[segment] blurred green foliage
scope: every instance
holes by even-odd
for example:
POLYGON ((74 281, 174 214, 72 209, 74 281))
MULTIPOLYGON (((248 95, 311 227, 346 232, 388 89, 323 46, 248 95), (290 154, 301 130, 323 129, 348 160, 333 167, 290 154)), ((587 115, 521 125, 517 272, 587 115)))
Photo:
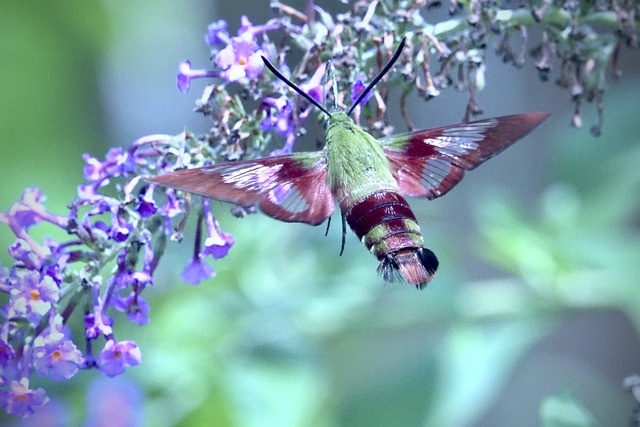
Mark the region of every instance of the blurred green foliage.
POLYGON ((594 426, 595 422, 591 414, 580 405, 575 400, 572 396, 566 395, 554 396, 546 397, 542 404, 540 414, 542 421, 542 426, 547 427, 585 427, 594 426))
MULTIPOLYGON (((60 4, 30 0, 22 2, 3 2, 0 18, 0 58, 4 59, 0 71, 0 129, 2 153, 0 164, 3 178, 0 194, 0 208, 3 212, 20 197, 26 186, 39 186, 50 197, 48 205, 53 212, 63 213, 82 176, 82 152, 104 150, 104 141, 100 124, 101 108, 98 78, 99 66, 108 36, 108 23, 101 7, 78 0, 72 0, 60 4)), ((0 231, 0 245, 5 248, 15 238, 5 226, 0 231)), ((10 264, 10 258, 3 249, 0 259, 3 265, 10 264)))
MULTIPOLYGON (((227 214, 227 205, 216 206, 223 229, 238 239, 229 256, 215 265, 219 276, 194 288, 180 282, 179 273, 189 257, 190 241, 175 246, 158 271, 156 287, 146 294, 152 308, 150 325, 117 331, 137 342, 143 351, 143 365, 129 370, 125 376, 142 388, 144 426, 462 426, 466 425, 549 426, 625 425, 634 403, 622 388, 622 378, 640 369, 640 232, 640 125, 635 110, 639 81, 618 82, 611 90, 603 136, 598 140, 570 128, 560 119, 530 137, 551 147, 546 190, 529 205, 518 198, 519 188, 487 191, 471 205, 477 224, 465 241, 448 241, 448 229, 456 228, 460 217, 444 208, 447 198, 428 207, 430 218, 423 205, 416 211, 429 230, 430 240, 445 242, 441 272, 424 293, 399 285, 385 285, 375 274, 376 261, 350 236, 344 257, 339 257, 340 227, 333 227, 326 239, 321 228, 279 223, 256 215, 238 221, 227 214), (491 279, 479 280, 451 246, 472 246, 492 266, 491 279)), ((14 2, 0 14, 0 57, 12 57, 12 67, 3 67, 0 123, 4 180, 0 209, 5 210, 28 184, 43 187, 52 211, 62 213, 81 177, 81 152, 100 156, 107 149, 96 145, 104 139, 100 118, 97 65, 110 25, 100 8, 75 1, 61 4, 14 2)), ((70 425, 82 425, 91 403, 84 392, 100 375, 84 371, 69 383, 45 384, 52 398, 68 406, 70 425)), ((3 247, 12 240, 7 230, 1 230, 3 247)), ((2 425, 14 421, 1 414, 2 425)))

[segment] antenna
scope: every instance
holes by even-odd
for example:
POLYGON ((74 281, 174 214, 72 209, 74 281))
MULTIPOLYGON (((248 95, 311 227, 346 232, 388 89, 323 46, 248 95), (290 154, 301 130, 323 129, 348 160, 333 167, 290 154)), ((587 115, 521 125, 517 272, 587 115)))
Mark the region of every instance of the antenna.
POLYGON ((403 38, 400 43, 397 49, 389 61, 372 81, 360 95, 353 104, 347 111, 347 115, 350 115, 355 108, 390 69, 398 59, 403 49, 405 44, 406 38, 403 38))
POLYGON ((268 69, 278 78, 303 97, 330 117, 332 116, 327 110, 314 99, 309 95, 303 91, 296 85, 281 74, 264 56, 260 56, 268 69))
POLYGON ((330 60, 329 65, 329 74, 331 79, 333 96, 334 98, 334 109, 338 109, 338 91, 337 82, 335 74, 335 69, 333 66, 332 62, 330 60))

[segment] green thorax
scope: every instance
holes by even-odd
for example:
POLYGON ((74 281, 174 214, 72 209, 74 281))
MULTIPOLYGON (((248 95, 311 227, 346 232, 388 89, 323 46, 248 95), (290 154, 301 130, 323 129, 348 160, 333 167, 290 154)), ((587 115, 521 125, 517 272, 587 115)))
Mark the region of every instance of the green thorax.
POLYGON ((326 133, 326 148, 328 159, 328 167, 329 183, 335 198, 343 209, 350 207, 353 203, 365 196, 382 189, 398 191, 397 184, 391 172, 388 160, 384 153, 380 142, 359 127, 342 110, 332 110, 326 133))

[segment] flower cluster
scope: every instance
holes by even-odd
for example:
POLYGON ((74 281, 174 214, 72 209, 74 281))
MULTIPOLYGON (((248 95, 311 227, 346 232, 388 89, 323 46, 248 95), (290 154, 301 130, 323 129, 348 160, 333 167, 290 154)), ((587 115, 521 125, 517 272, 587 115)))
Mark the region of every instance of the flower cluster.
MULTIPOLYGON (((178 89, 187 93, 195 79, 206 79, 207 85, 197 103, 197 111, 207 116, 214 125, 201 137, 185 131, 175 136, 150 135, 133 142, 129 149, 111 148, 102 161, 85 153, 84 183, 78 185, 77 196, 64 216, 47 211, 45 197, 38 188, 27 188, 21 199, 0 216, 17 238, 8 250, 16 263, 0 269, 0 291, 6 295, 6 304, 0 308, 0 405, 7 412, 24 418, 49 400, 44 390, 29 385, 33 373, 57 381, 70 380, 80 369, 95 368, 112 377, 141 362, 141 349, 131 340, 117 339, 113 311, 124 312, 130 321, 142 325, 149 321, 150 308, 142 293, 154 284, 154 274, 169 240, 181 241, 189 213, 196 212, 195 247, 180 276, 186 283, 197 284, 216 275, 209 261, 225 258, 235 239, 221 230, 207 200, 193 199, 182 192, 145 183, 143 178, 183 168, 199 167, 220 161, 291 153, 314 109, 308 100, 293 95, 285 84, 264 70, 263 56, 276 65, 283 75, 320 103, 333 96, 331 102, 340 107, 359 98, 367 84, 380 71, 403 37, 407 45, 395 66, 354 111, 355 120, 362 118, 372 133, 387 134, 392 130, 385 119, 391 86, 400 89, 400 112, 411 129, 405 101, 413 89, 426 100, 437 96, 448 86, 470 93, 465 118, 481 112, 476 95, 484 88, 485 56, 491 35, 501 35, 496 51, 507 61, 522 66, 527 48, 527 28, 538 24, 542 29, 542 42, 533 49, 542 78, 546 79, 555 57, 561 60, 559 84, 570 89, 576 108, 573 124, 580 125, 580 104, 595 98, 601 111, 607 64, 617 65, 621 45, 638 46, 637 28, 634 18, 640 11, 634 2, 588 2, 577 9, 575 0, 530 2, 530 8, 501 9, 492 1, 451 2, 451 20, 430 25, 428 7, 440 2, 402 2, 382 0, 356 3, 349 10, 333 15, 308 0, 304 13, 277 1, 270 3, 276 17, 257 26, 243 16, 235 36, 230 35, 227 22, 219 20, 210 24, 204 39, 212 62, 206 69, 194 69, 188 59, 179 64, 178 89), (33 239, 29 229, 42 223, 66 232, 67 240, 33 239), (81 306, 85 337, 73 337, 67 325, 72 313, 81 306), (295 68, 288 68, 287 55, 294 50, 302 59, 295 68), (521 47, 514 51, 509 42, 513 33, 521 36, 521 47), (329 59, 335 68, 332 80, 325 79, 329 59), (608 34, 598 34, 592 25, 615 30, 608 34)), ((256 209, 244 206, 233 209, 239 216, 256 209)), ((592 130, 598 134, 600 123, 592 130)))
MULTIPOLYGON (((6 412, 22 417, 30 415, 49 400, 44 390, 29 387, 32 373, 58 381, 70 380, 80 369, 95 368, 108 376, 116 376, 141 362, 141 350, 134 341, 116 339, 114 320, 109 310, 124 312, 130 321, 142 325, 149 321, 150 308, 143 295, 144 290, 153 285, 153 275, 163 253, 168 238, 180 239, 185 218, 174 228, 174 219, 187 214, 188 199, 170 190, 165 190, 162 203, 156 202, 154 185, 140 185, 142 175, 149 173, 149 169, 161 169, 169 156, 188 163, 189 155, 184 151, 190 134, 184 133, 175 137, 154 135, 136 140, 128 150, 113 147, 102 161, 85 154, 84 183, 79 185, 77 195, 65 216, 47 211, 44 196, 38 188, 27 188, 21 199, 0 216, 0 222, 7 224, 17 237, 8 250, 16 263, 0 270, 0 290, 8 296, 7 303, 0 308, 0 403, 6 412), (40 242, 31 237, 30 228, 45 222, 64 231, 70 237, 62 242, 47 238, 40 242), (84 338, 73 338, 66 322, 77 308, 83 310, 84 338), (115 189, 116 196, 105 195, 107 189, 115 189)), ((205 258, 219 259, 225 256, 234 242, 233 237, 221 231, 207 203, 203 202, 199 210, 206 223, 207 237, 203 248, 195 247, 201 271, 194 271, 193 262, 184 269, 183 278, 189 283, 196 284, 214 275, 216 270, 206 265, 205 258)), ((198 226, 197 237, 202 233, 198 226)))

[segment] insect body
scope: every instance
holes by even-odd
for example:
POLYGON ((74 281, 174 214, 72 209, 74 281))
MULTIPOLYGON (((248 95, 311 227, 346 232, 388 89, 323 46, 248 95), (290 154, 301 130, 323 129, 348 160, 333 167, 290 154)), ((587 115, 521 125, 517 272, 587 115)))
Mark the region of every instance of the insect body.
POLYGON ((380 142, 354 124, 344 112, 336 111, 332 113, 327 132, 328 185, 348 224, 362 242, 381 262, 378 271, 387 280, 392 280, 397 270, 408 283, 421 287, 428 283, 438 267, 438 260, 433 252, 425 248, 420 229, 411 208, 403 197, 386 155, 380 142))
MULTIPOLYGON (((343 248, 345 220, 361 241, 380 261, 378 271, 385 280, 391 281, 397 276, 421 289, 431 280, 438 266, 436 255, 424 246, 423 238, 415 216, 404 196, 424 197, 431 199, 444 195, 463 177, 464 171, 472 169, 524 136, 549 116, 545 113, 532 113, 501 117, 376 139, 356 125, 348 116, 353 107, 347 112, 335 108, 329 113, 311 98, 306 97, 329 116, 324 150, 314 152, 296 153, 289 155, 222 163, 200 168, 183 170, 148 179, 153 182, 203 196, 244 206, 256 205, 267 215, 283 221, 318 225, 331 216, 337 201, 343 217, 343 248)), ((402 44, 391 61, 363 93, 362 98, 388 69, 399 55, 402 44)), ((282 76, 265 60, 268 67, 297 91, 302 92, 282 76)))

